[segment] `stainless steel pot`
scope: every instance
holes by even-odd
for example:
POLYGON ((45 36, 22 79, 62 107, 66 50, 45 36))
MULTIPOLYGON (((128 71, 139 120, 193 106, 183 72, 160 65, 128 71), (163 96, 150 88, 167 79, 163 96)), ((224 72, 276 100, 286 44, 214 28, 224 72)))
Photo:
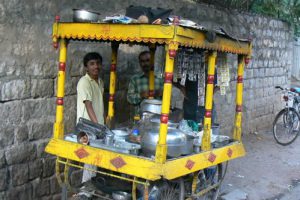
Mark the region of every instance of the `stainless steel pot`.
POLYGON ((159 114, 161 113, 161 109, 162 103, 160 100, 152 99, 146 99, 142 101, 140 105, 140 109, 141 113, 146 112, 154 113, 155 114, 159 114))
MULTIPOLYGON (((159 126, 160 126, 160 115, 155 115, 150 118, 150 122, 157 123, 154 125, 159 126)), ((168 120, 168 127, 177 128, 179 125, 179 123, 176 123, 171 120, 168 120)))
POLYGON ((85 9, 73 9, 73 21, 76 22, 97 22, 99 19, 100 14, 96 12, 84 10, 85 9))
MULTIPOLYGON (((167 141, 167 145, 168 149, 167 154, 170 157, 177 157, 181 155, 187 154, 191 154, 193 151, 193 141, 192 139, 190 143, 190 138, 180 130, 175 128, 170 127, 168 128, 167 141)), ((141 140, 141 144, 143 152, 146 156, 150 156, 155 155, 156 146, 158 141, 159 135, 159 125, 158 123, 154 123, 152 122, 147 125, 141 132, 142 137, 141 140)))
POLYGON ((186 143, 183 147, 182 149, 182 153, 186 155, 191 154, 194 150, 194 137, 190 135, 185 134, 187 139, 186 138, 186 143))

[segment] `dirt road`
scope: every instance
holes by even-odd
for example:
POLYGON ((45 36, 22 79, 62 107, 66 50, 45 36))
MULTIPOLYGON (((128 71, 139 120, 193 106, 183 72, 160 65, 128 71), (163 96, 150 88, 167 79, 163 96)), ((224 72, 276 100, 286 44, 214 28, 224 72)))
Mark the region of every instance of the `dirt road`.
POLYGON ((224 194, 228 193, 237 189, 241 190, 248 195, 248 200, 300 200, 300 137, 297 138, 296 141, 288 146, 282 146, 276 143, 270 130, 256 134, 248 134, 243 136, 243 141, 245 145, 247 153, 245 157, 231 161, 229 164, 227 173, 221 189, 221 193, 224 194))

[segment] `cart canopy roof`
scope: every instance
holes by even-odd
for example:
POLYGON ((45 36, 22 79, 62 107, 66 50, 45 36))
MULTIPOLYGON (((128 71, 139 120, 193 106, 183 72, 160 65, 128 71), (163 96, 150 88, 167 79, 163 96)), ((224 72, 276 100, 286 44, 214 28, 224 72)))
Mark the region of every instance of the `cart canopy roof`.
POLYGON ((210 31, 203 29, 198 29, 189 27, 169 25, 130 24, 118 24, 96 23, 79 23, 59 22, 53 24, 53 41, 57 43, 57 39, 80 40, 94 41, 111 42, 115 41, 122 43, 136 43, 144 45, 151 43, 160 45, 173 44, 183 47, 204 49, 237 54, 251 55, 251 43, 249 40, 233 38, 221 30, 219 31, 210 31))

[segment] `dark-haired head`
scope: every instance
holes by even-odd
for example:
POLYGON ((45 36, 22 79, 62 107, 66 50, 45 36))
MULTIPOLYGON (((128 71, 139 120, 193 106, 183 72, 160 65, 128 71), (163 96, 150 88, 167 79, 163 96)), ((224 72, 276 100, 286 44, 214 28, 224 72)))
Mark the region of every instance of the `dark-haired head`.
POLYGON ((102 57, 99 53, 95 52, 91 52, 89 53, 88 53, 84 56, 83 61, 85 67, 87 67, 87 63, 91 60, 99 60, 101 64, 102 62, 102 57))
POLYGON ((140 53, 138 58, 139 58, 140 61, 141 57, 147 54, 151 55, 150 54, 150 51, 146 51, 148 50, 144 51, 143 51, 140 53))
POLYGON ((140 53, 139 56, 139 63, 141 68, 145 75, 149 75, 148 74, 151 69, 151 65, 150 60, 151 56, 149 51, 144 51, 140 53))

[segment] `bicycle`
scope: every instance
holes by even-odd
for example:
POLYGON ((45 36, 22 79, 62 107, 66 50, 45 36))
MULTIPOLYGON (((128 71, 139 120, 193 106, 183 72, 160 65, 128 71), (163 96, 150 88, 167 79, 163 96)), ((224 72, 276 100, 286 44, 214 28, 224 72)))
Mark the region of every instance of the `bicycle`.
POLYGON ((296 139, 299 134, 300 124, 300 118, 299 111, 300 107, 299 94, 296 90, 295 88, 285 88, 285 89, 279 86, 274 87, 283 91, 283 99, 285 103, 285 108, 283 109, 277 114, 273 123, 273 134, 274 138, 278 144, 280 144, 284 146, 292 143, 296 139))

